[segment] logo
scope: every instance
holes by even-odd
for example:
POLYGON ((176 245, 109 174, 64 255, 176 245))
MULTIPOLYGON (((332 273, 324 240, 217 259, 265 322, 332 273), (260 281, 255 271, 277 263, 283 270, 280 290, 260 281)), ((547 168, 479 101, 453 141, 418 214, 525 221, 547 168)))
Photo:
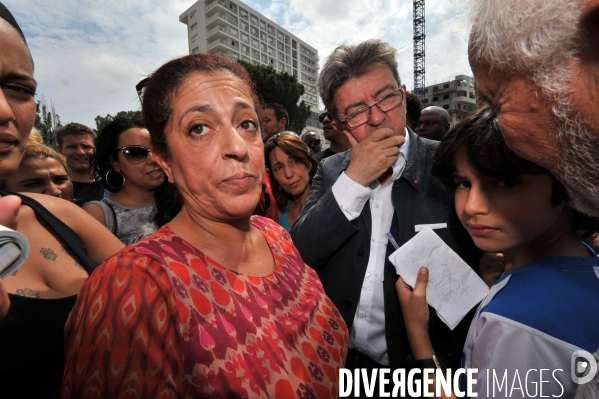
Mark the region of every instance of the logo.
POLYGON ((597 362, 591 353, 583 350, 578 350, 572 354, 571 361, 571 377, 574 383, 579 385, 589 383, 597 373, 597 362))

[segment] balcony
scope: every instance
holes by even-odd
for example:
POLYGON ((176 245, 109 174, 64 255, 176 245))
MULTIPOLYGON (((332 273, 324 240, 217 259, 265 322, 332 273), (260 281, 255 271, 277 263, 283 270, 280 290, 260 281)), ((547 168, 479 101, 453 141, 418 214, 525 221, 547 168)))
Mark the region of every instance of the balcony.
POLYGON ((208 40, 212 38, 221 38, 225 39, 227 38, 227 34, 229 34, 227 27, 219 25, 214 26, 214 27, 207 31, 206 36, 208 40))
POLYGON ((217 13, 217 14, 212 15, 211 17, 206 20, 206 29, 208 30, 212 29, 215 25, 220 24, 227 23, 226 16, 226 14, 217 13))
POLYGON ((205 13, 206 17, 208 17, 212 15, 216 12, 226 12, 227 10, 227 5, 226 1, 220 0, 215 0, 217 1, 213 1, 206 5, 205 9, 205 13))
POLYGON ((454 103, 468 105, 472 105, 476 106, 476 100, 467 96, 456 96, 453 100, 454 103))
POLYGON ((228 51, 229 49, 227 40, 220 39, 216 39, 208 43, 207 50, 224 51, 228 51))

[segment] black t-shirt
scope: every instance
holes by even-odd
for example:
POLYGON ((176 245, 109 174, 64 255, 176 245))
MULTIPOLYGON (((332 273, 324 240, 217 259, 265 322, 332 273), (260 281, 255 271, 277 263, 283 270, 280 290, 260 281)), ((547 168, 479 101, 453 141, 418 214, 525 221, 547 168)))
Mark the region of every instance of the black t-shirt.
POLYGON ((314 155, 314 156, 319 162, 323 159, 331 156, 337 154, 331 150, 329 149, 331 148, 328 148, 314 155))
POLYGON ((79 206, 83 206, 84 204, 93 200, 101 200, 104 195, 104 188, 100 182, 79 182, 73 181, 73 202, 79 206))

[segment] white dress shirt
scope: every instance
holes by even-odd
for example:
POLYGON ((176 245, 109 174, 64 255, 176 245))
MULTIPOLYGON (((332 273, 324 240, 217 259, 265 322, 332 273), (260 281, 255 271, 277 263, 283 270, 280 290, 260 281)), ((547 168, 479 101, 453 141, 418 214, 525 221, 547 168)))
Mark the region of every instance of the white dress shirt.
POLYGON ((367 268, 350 336, 350 347, 359 351, 378 363, 389 366, 385 330, 384 297, 383 283, 385 259, 388 241, 387 234, 390 230, 394 211, 391 198, 391 191, 394 183, 401 175, 404 169, 408 153, 410 139, 406 129, 406 141, 400 148, 400 153, 397 161, 392 167, 393 175, 382 186, 377 179, 367 187, 362 186, 351 179, 343 172, 332 187, 333 194, 340 208, 349 221, 355 220, 362 212, 364 205, 369 201, 372 220, 370 251, 367 268))

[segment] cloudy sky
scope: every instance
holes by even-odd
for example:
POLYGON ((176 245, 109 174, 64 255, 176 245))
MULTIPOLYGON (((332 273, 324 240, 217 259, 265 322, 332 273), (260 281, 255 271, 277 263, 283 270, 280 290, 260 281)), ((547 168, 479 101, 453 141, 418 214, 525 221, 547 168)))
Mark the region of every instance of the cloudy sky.
MULTIPOLYGON (((29 44, 35 63, 35 76, 38 83, 38 96, 53 101, 62 123, 77 122, 95 127, 94 118, 98 115, 114 114, 124 110, 138 110, 140 106, 134 87, 137 82, 168 60, 188 53, 186 26, 178 21, 179 15, 193 4, 194 0, 2 0, 20 24, 29 44)), ((409 89, 413 87, 412 0, 246 0, 244 2, 319 50, 321 67, 325 58, 337 45, 357 43, 369 38, 379 38, 392 44, 399 52, 399 72, 409 89)), ((471 74, 466 55, 467 39, 462 8, 453 0, 426 0, 426 84, 448 79, 457 74, 471 74)))

